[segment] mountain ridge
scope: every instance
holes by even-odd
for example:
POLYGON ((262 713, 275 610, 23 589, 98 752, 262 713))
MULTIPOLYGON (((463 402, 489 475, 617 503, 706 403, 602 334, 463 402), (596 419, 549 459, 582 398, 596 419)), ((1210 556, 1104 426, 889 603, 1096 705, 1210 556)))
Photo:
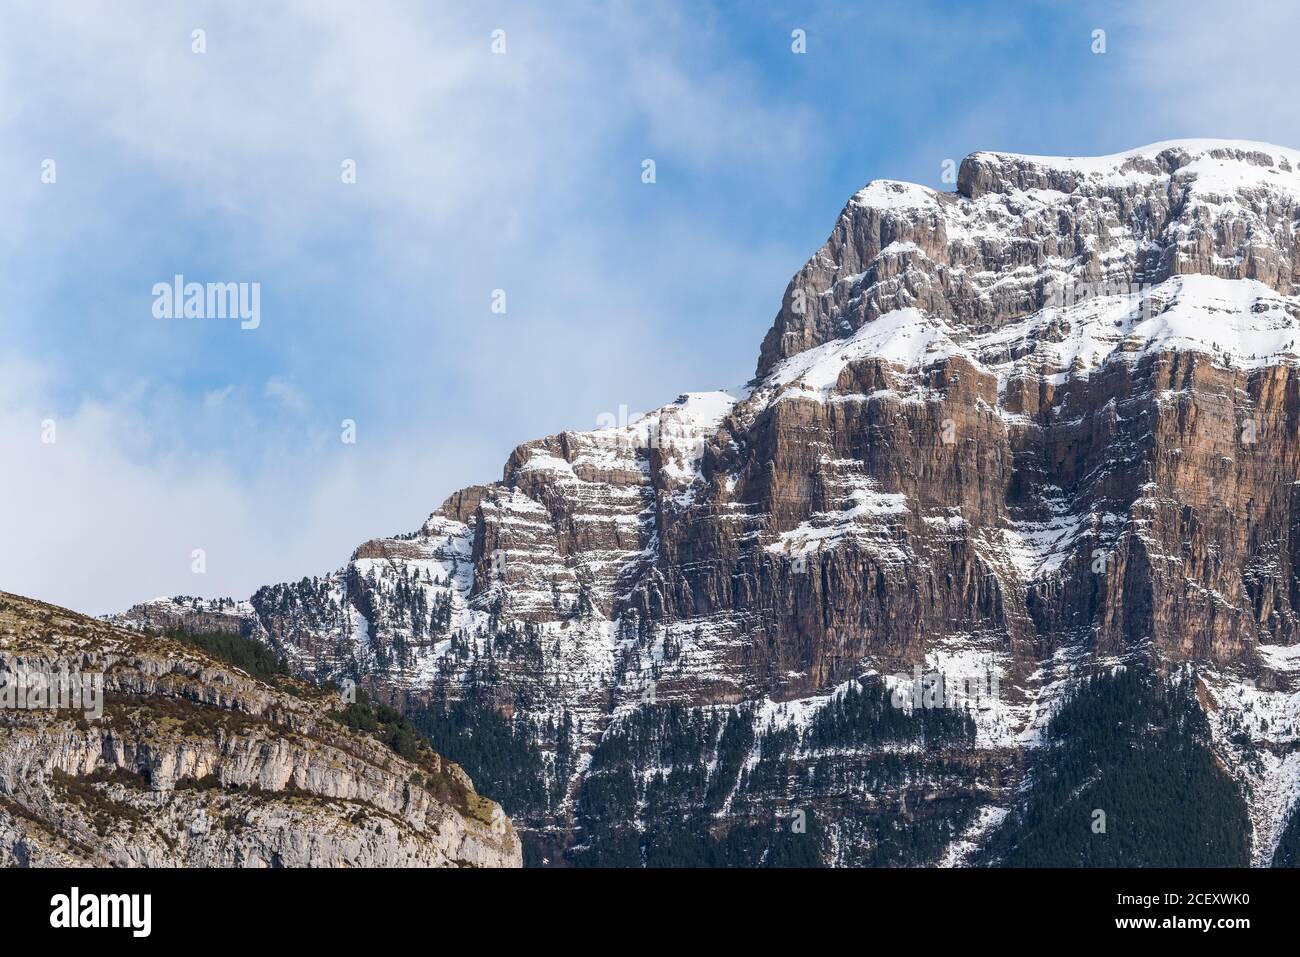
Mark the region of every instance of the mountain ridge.
POLYGON ((161 601, 138 606, 116 620, 139 627, 227 627, 266 642, 304 675, 354 678, 419 710, 474 702, 476 722, 502 715, 527 733, 546 793, 523 811, 544 856, 629 864, 686 853, 676 834, 704 829, 724 862, 781 859, 828 863, 963 863, 1017 811, 1016 789, 1030 785, 1053 718, 1083 677, 1145 664, 1201 701, 1209 747, 1241 793, 1253 861, 1268 864, 1288 828, 1300 783, 1296 741, 1300 510, 1293 477, 1300 473, 1300 153, 1264 144, 1188 139, 1089 160, 975 152, 961 163, 954 194, 877 179, 849 198, 829 238, 792 279, 760 351, 756 377, 741 394, 690 393, 626 426, 552 435, 517 446, 498 481, 453 493, 414 534, 362 543, 340 571, 262 589, 236 608, 161 601), (997 675, 997 700, 938 727, 927 713, 888 716, 872 703, 918 669, 957 678, 997 675), (853 699, 852 746, 821 747, 823 717, 853 699), (671 739, 705 783, 664 790, 652 782, 675 774, 660 752, 671 739), (799 809, 820 822, 794 842, 782 822, 799 809))

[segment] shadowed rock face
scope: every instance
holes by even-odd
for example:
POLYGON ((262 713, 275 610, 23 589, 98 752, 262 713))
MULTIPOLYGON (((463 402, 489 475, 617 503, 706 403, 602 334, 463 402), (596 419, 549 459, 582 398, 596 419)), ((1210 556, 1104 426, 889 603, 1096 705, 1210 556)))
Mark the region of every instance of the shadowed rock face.
POLYGON ((287 867, 426 866, 519 866, 521 848, 511 825, 498 806, 476 794, 462 770, 427 749, 417 761, 405 761, 376 740, 347 730, 327 715, 341 706, 337 697, 286 678, 279 690, 181 644, 120 630, 38 602, 0 593, 0 667, 6 685, 34 688, 33 675, 70 673, 103 675, 102 714, 83 708, 6 707, 0 711, 0 860, 12 865, 287 867))
MULTIPOLYGON (((1198 666, 1220 756, 1250 794, 1256 859, 1267 859, 1290 812, 1290 727, 1296 630, 1300 413, 1297 219, 1300 214, 1300 153, 1261 144, 1185 140, 1092 160, 976 153, 961 164, 956 194, 882 180, 850 199, 826 242, 792 280, 760 352, 756 379, 737 394, 692 393, 628 426, 551 436, 516 448, 498 482, 453 494, 414 535, 365 543, 338 573, 260 590, 231 626, 261 637, 310 675, 359 675, 397 694, 455 700, 472 680, 510 714, 575 718, 599 769, 602 744, 652 701, 710 708, 756 703, 747 720, 758 742, 764 720, 796 729, 859 677, 925 668, 993 672, 1002 679, 996 708, 975 716, 977 749, 929 779, 931 789, 965 808, 946 830, 994 826, 1053 705, 1079 671, 1143 656, 1167 672, 1198 666)), ((862 863, 874 829, 857 822, 838 831, 824 859, 862 863)), ((538 825, 569 827, 585 782, 580 768, 538 825)), ((916 793, 883 785, 862 801, 912 815, 916 793)), ((126 623, 196 612, 163 600, 132 609, 126 623)), ((825 755, 803 738, 796 753, 805 770, 825 755)), ((768 813, 785 798, 758 796, 743 814, 768 813)), ((742 775, 712 754, 707 775, 742 775)), ((742 812, 730 797, 711 820, 725 822, 742 812)))

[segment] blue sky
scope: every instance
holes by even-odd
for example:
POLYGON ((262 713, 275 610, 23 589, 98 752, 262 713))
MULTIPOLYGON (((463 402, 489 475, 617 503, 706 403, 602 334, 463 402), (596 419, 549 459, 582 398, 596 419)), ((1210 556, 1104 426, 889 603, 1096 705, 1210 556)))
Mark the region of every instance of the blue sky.
POLYGON ((100 613, 158 594, 246 595, 259 584, 333 569, 366 537, 412 529, 456 487, 497 478, 514 444, 567 428, 594 428, 599 415, 657 407, 683 391, 730 387, 746 380, 789 278, 826 237, 847 197, 872 178, 905 179, 941 188, 943 162, 980 149, 1072 155, 1105 154, 1172 137, 1221 136, 1300 146, 1291 50, 1300 17, 1281 4, 827 3, 273 3, 44 3, 7 4, 0 51, 0 449, 0 587, 100 613), (151 288, 180 272, 190 280, 260 282, 262 326, 153 318, 151 288), (341 420, 356 420, 357 444, 339 442, 341 420), (506 290, 506 314, 490 312, 492 290, 506 290), (793 29, 806 30, 807 53, 791 52, 793 29), (343 160, 356 160, 357 183, 341 183, 343 160), (206 53, 192 53, 192 30, 206 30, 206 53), (193 549, 206 551, 206 574, 192 573, 193 549), (641 182, 643 159, 655 159, 656 183, 641 182), (56 183, 41 183, 43 160, 56 161, 56 183), (505 30, 506 53, 490 51, 495 29, 505 30), (1095 29, 1106 31, 1106 53, 1091 52, 1095 29), (41 442, 44 421, 56 423, 57 441, 41 442))

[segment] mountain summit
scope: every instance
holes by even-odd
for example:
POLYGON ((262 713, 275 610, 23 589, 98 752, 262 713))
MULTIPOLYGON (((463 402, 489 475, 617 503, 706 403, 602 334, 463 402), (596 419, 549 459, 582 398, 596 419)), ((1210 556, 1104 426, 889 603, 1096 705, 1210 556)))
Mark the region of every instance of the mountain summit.
POLYGON ((975 152, 961 163, 956 193, 876 180, 848 200, 828 239, 791 281, 744 393, 691 393, 627 426, 550 436, 517 447, 498 481, 454 493, 412 534, 364 542, 338 572, 262 588, 244 604, 163 598, 119 616, 131 626, 236 630, 267 643, 306 676, 356 678, 416 714, 435 741, 524 827, 531 859, 623 864, 1289 863, 1297 852, 1297 607, 1300 603, 1300 246, 1300 152, 1262 144, 1188 139, 1089 160, 975 152), (1192 787, 1195 809, 1174 799, 1192 787))

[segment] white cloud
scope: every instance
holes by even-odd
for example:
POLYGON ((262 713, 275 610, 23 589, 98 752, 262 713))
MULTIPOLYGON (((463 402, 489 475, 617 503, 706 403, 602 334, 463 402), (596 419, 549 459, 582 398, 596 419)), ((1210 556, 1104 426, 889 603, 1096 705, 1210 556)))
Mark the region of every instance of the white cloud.
POLYGON ((250 477, 213 456, 153 447, 138 456, 140 421, 151 417, 148 397, 135 396, 118 403, 83 402, 62 410, 45 390, 56 379, 51 370, 13 361, 0 362, 0 437, 5 465, 0 481, 0 587, 96 613, 119 610, 139 600, 165 593, 245 597, 260 584, 325 572, 342 565, 353 547, 369 537, 414 529, 439 502, 438 493, 470 482, 458 458, 480 451, 461 444, 367 446, 364 435, 358 445, 326 444, 291 468, 268 469, 250 477), (199 547, 207 553, 207 574, 191 572, 191 552, 199 547), (52 417, 55 427, 52 445, 42 424, 52 417), (428 503, 413 512, 410 502, 428 503))
POLYGON ((413 528, 454 488, 495 477, 514 443, 567 427, 591 427, 601 411, 669 402, 682 389, 722 387, 746 376, 797 253, 758 245, 734 226, 730 211, 683 222, 682 184, 759 169, 792 179, 827 141, 805 112, 763 94, 750 73, 710 49, 706 32, 661 29, 670 7, 546 11, 520 1, 486 16, 472 5, 401 2, 373 5, 308 0, 284 4, 22 3, 9 10, 0 40, 0 175, 15 186, 1 198, 0 254, 38 245, 46 269, 0 278, 0 291, 11 306, 0 353, 25 356, 24 372, 0 388, 0 436, 7 453, 0 479, 0 586, 99 613, 163 592, 245 595, 256 585, 334 569, 363 538, 413 528), (229 338, 120 316, 122 331, 90 369, 62 364, 88 319, 74 310, 42 312, 81 282, 86 236, 111 236, 94 249, 183 271, 198 238, 218 242, 237 274, 194 278, 263 281, 263 328, 229 338), (408 308, 358 315, 350 302, 319 314, 298 308, 293 293, 325 287, 339 261, 316 251, 332 242, 376 265, 372 282, 425 293, 408 308), (724 359, 664 335, 667 316, 687 325, 702 308, 735 354, 724 359), (638 183, 643 155, 661 160, 661 184, 639 219, 611 212, 611 197, 638 183), (59 159, 59 186, 41 192, 32 165, 48 154, 59 159), (489 289, 508 286, 511 312, 494 323, 486 308, 489 289), (44 447, 34 429, 54 408, 59 442, 44 447), (493 58, 488 35, 498 25, 508 30, 509 54, 493 58), (359 444, 338 442, 338 421, 359 418, 359 444), (765 290, 759 311, 735 311, 751 289, 765 290), (194 547, 208 552, 207 576, 189 572, 194 547), (207 54, 190 52, 192 28, 207 30, 207 54), (340 182, 343 159, 357 161, 357 184, 340 182), (745 315, 752 329, 723 328, 745 315))
POLYGON ((236 387, 232 384, 217 389, 209 390, 204 395, 203 404, 206 409, 213 409, 218 408, 224 405, 226 401, 235 391, 236 387))
POLYGON ((1116 5, 1113 15, 1122 28, 1112 39, 1129 47, 1119 66, 1119 84, 1128 92, 1131 125, 1157 124, 1161 131, 1144 141, 1176 137, 1251 138, 1290 147, 1300 146, 1300 100, 1294 96, 1294 40, 1300 16, 1291 0, 1241 0, 1228 5, 1166 2, 1116 5))
POLYGON ((279 376, 274 376, 266 382, 264 389, 265 394, 275 399, 288 410, 299 415, 305 414, 308 408, 308 400, 304 393, 294 385, 279 376))

